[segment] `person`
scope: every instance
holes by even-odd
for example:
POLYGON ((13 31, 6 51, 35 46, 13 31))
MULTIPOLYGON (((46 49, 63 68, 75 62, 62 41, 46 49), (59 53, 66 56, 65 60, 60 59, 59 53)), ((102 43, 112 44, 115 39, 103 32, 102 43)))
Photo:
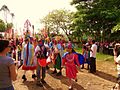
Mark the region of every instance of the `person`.
POLYGON ((117 90, 115 89, 119 90, 120 88, 120 44, 118 42, 117 45, 116 43, 113 51, 114 57, 114 61, 117 67, 117 82, 115 86, 114 85, 113 90, 117 90))
POLYGON ((34 47, 32 43, 31 41, 30 43, 30 38, 26 38, 25 42, 26 42, 25 46, 23 48, 23 53, 22 51, 23 55, 23 63, 22 70, 24 70, 24 73, 22 77, 23 81, 26 81, 27 79, 25 73, 26 75, 26 71, 31 70, 32 72, 32 78, 35 79, 36 77, 35 73, 36 65, 34 57, 34 47))
POLYGON ((89 61, 88 60, 89 56, 88 53, 89 55, 88 47, 88 43, 87 43, 84 41, 83 41, 82 54, 84 57, 84 61, 82 65, 81 69, 84 69, 84 64, 87 63, 88 65, 87 66, 87 70, 89 70, 89 61))
POLYGON ((97 49, 97 45, 95 44, 95 40, 91 40, 90 42, 92 45, 90 51, 90 67, 89 72, 92 73, 96 73, 96 57, 97 49))
POLYGON ((46 84, 46 81, 44 80, 46 75, 46 64, 47 54, 47 50, 45 46, 44 45, 43 39, 42 41, 41 39, 38 43, 38 44, 35 49, 35 55, 37 59, 37 67, 36 71, 37 77, 37 81, 36 85, 42 87, 43 87, 43 84, 46 84), (42 74, 41 72, 42 70, 42 74), (42 77, 42 78, 41 79, 41 77, 42 77))
POLYGON ((61 76, 62 75, 62 71, 60 70, 62 70, 61 65, 61 56, 60 52, 61 48, 62 48, 60 43, 59 42, 55 45, 54 46, 54 50, 52 54, 52 58, 53 56, 52 60, 54 65, 54 72, 53 70, 52 74, 56 74, 56 76, 61 76), (59 70, 58 72, 56 71, 59 70))
POLYGON ((77 54, 73 52, 72 44, 69 43, 66 47, 66 51, 69 52, 65 54, 62 58, 62 65, 64 66, 65 64, 66 70, 66 77, 70 78, 69 79, 69 90, 72 90, 73 88, 72 78, 73 80, 74 78, 77 83, 77 76, 78 70, 77 72, 76 63, 77 65, 80 69, 80 65, 78 59, 78 55, 77 54))
POLYGON ((19 62, 21 59, 21 54, 22 46, 20 42, 19 42, 17 46, 17 52, 18 56, 17 54, 18 57, 17 58, 19 62))
POLYGON ((0 90, 14 90, 14 88, 12 84, 12 81, 15 81, 17 78, 17 71, 16 70, 14 60, 10 57, 5 55, 10 51, 11 47, 9 44, 9 41, 7 40, 0 40, 0 90))

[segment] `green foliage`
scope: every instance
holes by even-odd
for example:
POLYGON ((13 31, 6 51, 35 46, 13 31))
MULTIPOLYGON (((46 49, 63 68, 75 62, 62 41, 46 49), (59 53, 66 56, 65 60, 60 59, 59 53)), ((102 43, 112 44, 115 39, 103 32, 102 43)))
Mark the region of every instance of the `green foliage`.
POLYGON ((11 23, 7 23, 7 25, 3 22, 4 21, 0 19, 0 32, 5 32, 7 30, 12 28, 13 26, 13 24, 11 23))
POLYGON ((101 31, 103 32, 102 34, 102 38, 105 40, 109 40, 109 39, 111 35, 111 31, 112 29, 115 30, 119 30, 120 24, 119 25, 120 21, 120 16, 119 18, 120 12, 120 0, 93 0, 89 1, 81 0, 73 0, 72 4, 76 6, 77 11, 75 15, 74 16, 73 24, 72 27, 75 28, 74 32, 85 33, 87 35, 93 36, 97 39, 101 38, 101 31))
POLYGON ((7 29, 6 27, 7 30, 12 28, 13 26, 13 24, 11 23, 7 23, 7 29))
POLYGON ((111 33, 109 40, 110 41, 120 41, 120 31, 115 31, 117 32, 111 33))
POLYGON ((0 19, 0 32, 4 32, 6 29, 5 22, 4 24, 3 20, 0 19))
MULTIPOLYGON (((104 61, 108 61, 113 62, 114 60, 113 56, 100 53, 97 53, 96 57, 97 55, 97 60, 104 61)), ((75 51, 79 53, 82 53, 82 49, 81 48, 77 48, 75 51)))
POLYGON ((114 59, 113 56, 100 53, 97 53, 97 60, 104 61, 112 61, 113 63, 114 59))
POLYGON ((73 16, 73 12, 71 12, 68 10, 60 9, 62 10, 54 10, 51 12, 40 21, 44 24, 46 24, 44 25, 48 28, 46 29, 49 29, 49 32, 53 32, 57 34, 61 33, 58 31, 63 30, 63 31, 68 37, 70 34, 70 33, 69 29, 71 24, 72 24, 73 16))

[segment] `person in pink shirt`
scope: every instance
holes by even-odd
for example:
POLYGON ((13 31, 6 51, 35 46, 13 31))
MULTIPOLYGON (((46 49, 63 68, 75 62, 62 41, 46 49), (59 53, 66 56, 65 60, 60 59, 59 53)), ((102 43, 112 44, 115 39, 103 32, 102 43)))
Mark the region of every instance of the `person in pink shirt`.
POLYGON ((71 42, 70 44, 69 42, 66 48, 67 53, 62 57, 62 65, 65 65, 66 69, 66 77, 70 78, 69 79, 69 90, 72 90, 73 88, 73 84, 72 79, 74 79, 77 83, 77 76, 78 70, 77 72, 76 63, 79 68, 80 66, 78 59, 78 55, 71 51, 73 51, 73 50, 71 42))

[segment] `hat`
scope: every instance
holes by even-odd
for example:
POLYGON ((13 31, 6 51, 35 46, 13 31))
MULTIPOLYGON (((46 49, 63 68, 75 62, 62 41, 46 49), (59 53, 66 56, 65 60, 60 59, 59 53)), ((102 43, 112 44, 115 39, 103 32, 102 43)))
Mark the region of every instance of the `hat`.
POLYGON ((71 49, 73 49, 73 47, 72 43, 68 43, 66 46, 66 48, 71 49))
POLYGON ((44 44, 44 40, 40 39, 42 40, 37 41, 39 42, 39 46, 43 46, 44 44))

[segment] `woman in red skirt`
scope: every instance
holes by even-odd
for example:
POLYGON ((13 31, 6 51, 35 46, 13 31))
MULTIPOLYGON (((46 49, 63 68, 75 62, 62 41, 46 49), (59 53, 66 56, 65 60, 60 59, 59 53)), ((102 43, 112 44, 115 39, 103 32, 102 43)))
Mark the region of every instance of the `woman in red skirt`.
POLYGON ((72 45, 73 44, 69 43, 66 48, 67 53, 63 56, 62 60, 62 64, 66 66, 66 77, 70 78, 69 79, 69 90, 72 90, 72 86, 73 82, 72 84, 72 80, 73 78, 76 82, 77 80, 77 76, 78 70, 77 72, 76 63, 79 68, 80 66, 78 59, 78 55, 72 52, 73 50, 72 45))

